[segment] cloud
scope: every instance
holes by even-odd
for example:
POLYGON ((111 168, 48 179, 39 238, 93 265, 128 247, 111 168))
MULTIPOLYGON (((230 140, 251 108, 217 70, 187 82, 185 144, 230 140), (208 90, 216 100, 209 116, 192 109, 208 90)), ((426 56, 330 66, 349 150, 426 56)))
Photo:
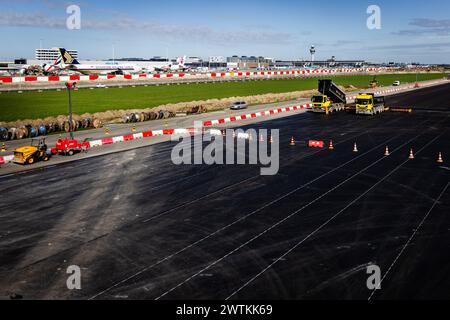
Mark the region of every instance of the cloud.
POLYGON ((409 25, 421 27, 426 28, 430 28, 434 29, 438 28, 445 29, 450 29, 450 19, 441 20, 431 19, 417 18, 412 20, 409 24, 409 25))
MULTIPOLYGON (((261 23, 256 23, 258 24, 247 24, 243 25, 243 28, 246 30, 271 30, 275 27, 273 25, 261 23)), ((307 36, 312 35, 312 31, 308 30, 299 30, 301 31, 296 31, 296 35, 303 36, 307 36)))
POLYGON ((22 8, 23 7, 26 8, 26 7, 31 5, 42 6, 48 9, 64 9, 68 7, 69 5, 76 4, 83 7, 88 7, 89 5, 89 1, 79 0, 73 1, 69 0, 65 1, 57 0, 14 0, 14 4, 20 4, 22 8))
POLYGON ((406 44, 389 45, 381 46, 373 46, 369 47, 369 49, 378 50, 399 50, 416 49, 420 49, 427 50, 431 49, 436 50, 449 49, 450 47, 450 42, 445 42, 441 43, 428 43, 406 44))
POLYGON ((405 36, 413 36, 428 35, 433 34, 431 35, 445 36, 450 35, 450 30, 448 30, 436 28, 437 29, 416 30, 418 29, 412 30, 401 30, 397 32, 393 32, 392 34, 394 35, 405 36))
POLYGON ((434 35, 443 36, 450 35, 450 19, 446 19, 442 20, 421 18, 415 18, 408 24, 412 26, 419 27, 418 29, 414 29, 402 30, 391 33, 395 35, 406 36, 434 35))
POLYGON ((52 18, 42 13, 30 14, 14 12, 0 12, 0 26, 22 27, 33 27, 56 28, 65 28, 65 19, 60 19, 52 18))
POLYGON ((363 43, 361 41, 355 40, 338 40, 331 44, 331 46, 336 47, 340 47, 350 45, 363 43))
MULTIPOLYGON (((265 31, 265 30, 254 31, 248 30, 224 31, 218 31, 206 26, 188 26, 167 24, 143 21, 127 17, 122 17, 112 20, 95 20, 85 19, 82 15, 81 28, 91 30, 113 30, 137 33, 144 33, 150 37, 155 37, 165 39, 185 40, 186 39, 207 42, 219 45, 228 45, 231 43, 242 43, 265 44, 269 43, 278 44, 288 44, 293 40, 293 36, 289 33, 265 31)), ((36 13, 0 12, 0 26, 13 27, 45 28, 60 29, 66 28, 66 17, 53 17, 43 13, 36 13)))

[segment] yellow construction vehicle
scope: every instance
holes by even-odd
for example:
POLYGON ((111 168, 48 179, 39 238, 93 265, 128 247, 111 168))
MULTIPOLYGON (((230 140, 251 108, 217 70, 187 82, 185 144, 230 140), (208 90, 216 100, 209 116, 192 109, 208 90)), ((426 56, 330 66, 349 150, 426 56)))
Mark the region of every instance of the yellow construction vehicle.
POLYGON ((330 109, 330 107, 332 103, 330 99, 325 95, 316 95, 312 97, 313 111, 316 112, 321 112, 321 113, 325 112, 330 109))
POLYGON ((319 80, 319 86, 318 90, 320 93, 320 95, 316 95, 312 97, 312 108, 313 112, 318 113, 325 113, 327 114, 343 110, 345 110, 346 98, 345 92, 344 92, 336 85, 330 80, 319 80))
POLYGON ((13 162, 19 164, 25 165, 26 164, 30 165, 36 162, 41 161, 47 161, 51 158, 51 153, 47 146, 45 142, 45 137, 40 139, 32 139, 31 145, 18 148, 18 149, 14 150, 14 155, 13 162))
POLYGON ((374 93, 366 93, 357 95, 356 100, 356 114, 369 115, 373 115, 389 110, 389 108, 385 107, 385 101, 383 96, 379 97, 375 97, 374 93))
POLYGON ((369 83, 369 88, 374 88, 378 87, 379 84, 377 78, 376 80, 376 76, 374 76, 373 81, 372 79, 369 83))

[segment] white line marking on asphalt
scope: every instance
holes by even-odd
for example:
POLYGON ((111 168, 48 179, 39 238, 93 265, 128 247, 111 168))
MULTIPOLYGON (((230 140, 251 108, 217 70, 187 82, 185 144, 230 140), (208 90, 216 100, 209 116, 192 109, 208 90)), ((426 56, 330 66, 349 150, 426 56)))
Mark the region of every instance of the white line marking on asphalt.
MULTIPOLYGON (((257 213, 277 202, 304 188, 326 176, 338 170, 380 147, 385 145, 388 142, 400 136, 400 134, 380 144, 362 154, 331 170, 312 180, 293 190, 287 194, 272 201, 246 215, 223 227, 195 242, 164 258, 128 277, 116 283, 104 290, 91 297, 89 300, 95 299, 103 294, 135 277, 160 264, 185 251, 210 238, 219 233, 257 213)), ((324 150, 319 150, 310 155, 314 155, 324 150)), ((338 145, 341 143, 338 143, 334 145, 338 145)), ((342 143, 348 140, 341 142, 342 143)))
MULTIPOLYGON (((419 224, 415 229, 413 233, 396 257, 388 269, 386 273, 385 273, 377 287, 378 290, 380 288, 382 283, 396 263, 413 239, 418 231, 426 220, 432 211, 438 203, 447 190, 450 185, 450 181, 444 188, 429 210, 428 211, 419 224)), ((374 295, 376 291, 374 289, 368 299, 369 300, 371 300, 374 295)))
MULTIPOLYGON (((89 240, 79 245, 69 248, 67 249, 73 249, 76 247, 82 246, 89 243, 107 236, 108 235, 112 233, 113 232, 109 232, 107 233, 102 235, 94 238, 94 239, 89 240)), ((319 150, 317 151, 300 158, 299 161, 304 159, 315 155, 325 150, 319 150)), ((61 252, 59 252, 40 260, 42 261, 60 253, 61 252)), ((163 153, 164 151, 165 150, 161 150, 161 151, 154 154, 153 156, 159 155, 163 153)), ((355 137, 358 137, 367 133, 370 131, 365 131, 355 137)), ((338 145, 347 142, 349 139, 345 140, 344 140, 337 144, 338 145)), ((391 123, 398 121, 399 119, 392 121, 391 123)), ((68 169, 73 167, 69 166, 65 168, 68 169)), ((87 170, 87 173, 92 172, 89 170, 87 170)), ((28 267, 29 266, 25 266, 24 268, 28 267)), ((27 173, 28 172, 24 172, 22 173, 27 173)), ((21 173, 17 173, 20 174, 22 174, 21 173)))
MULTIPOLYGON (((275 201, 270 202, 249 214, 240 218, 232 223, 219 229, 205 237, 164 258, 149 266, 144 268, 136 273, 116 283, 104 290, 88 299, 91 300, 96 298, 121 284, 126 282, 131 279, 160 264, 202 242, 239 222, 244 220, 256 213, 273 204, 283 199, 293 193, 308 186, 309 185, 318 180, 339 169, 381 146, 394 139, 400 136, 400 134, 393 137, 373 148, 369 150, 365 153, 361 155, 350 160, 344 164, 338 167, 333 169, 326 173, 312 180, 289 193, 284 196, 274 200, 275 201)), ((312 156, 324 151, 325 149, 314 152, 307 156, 308 157, 312 156)), ((363 135, 368 133, 370 129, 375 129, 370 127, 369 129, 358 135, 356 137, 363 135)), ((334 145, 339 145, 346 142, 351 139, 347 139, 334 145)), ((399 119, 390 122, 393 123, 399 121, 399 119)), ((422 124, 429 122, 426 119, 422 124)), ((355 137, 350 138, 354 139, 355 137)))
POLYGON ((148 190, 151 191, 160 190, 165 187, 174 184, 178 184, 178 183, 188 179, 203 175, 209 173, 213 168, 214 167, 210 167, 196 174, 195 174, 169 182, 162 184, 160 184, 148 190))
MULTIPOLYGON (((281 256, 274 262, 269 265, 252 278, 225 299, 228 300, 247 286, 265 272, 269 269, 273 267, 277 262, 284 258, 290 253, 315 234, 333 220, 339 215, 346 210, 360 199, 371 191, 375 188, 394 173, 411 160, 407 159, 386 175, 362 194, 349 203, 347 206, 342 209, 321 225, 306 237, 292 247, 281 256)), ((444 134, 442 133, 437 136, 418 151, 415 153, 418 154, 444 134)), ((401 147, 395 149, 394 152, 401 148, 401 147)))
MULTIPOLYGON (((260 177, 259 173, 258 175, 245 179, 221 189, 190 201, 181 204, 177 206, 162 212, 161 212, 155 216, 143 221, 143 223, 144 223, 148 222, 165 215, 175 210, 199 201, 209 197, 220 192, 249 181, 260 177)), ((307 156, 307 157, 312 156, 320 152, 326 151, 326 149, 322 149, 307 156)), ((386 143, 390 141, 395 138, 391 138, 384 143, 386 143)), ((357 136, 359 136, 368 133, 366 132, 365 132, 357 136)), ((341 143, 348 141, 349 139, 342 141, 341 143)), ((358 157, 354 159, 353 160, 360 158, 358 157)), ((363 153, 361 156, 364 155, 363 153)), ((340 144, 335 144, 338 145, 340 144)))
POLYGON ((158 214, 157 215, 143 221, 143 223, 146 223, 162 216, 168 214, 168 213, 180 208, 199 201, 209 197, 210 196, 221 192, 228 189, 239 185, 254 179, 258 177, 259 176, 254 176, 240 181, 234 184, 232 184, 214 192, 208 194, 204 196, 194 199, 194 200, 183 203, 178 206, 172 208, 162 212, 158 214))
MULTIPOLYGON (((156 298, 154 300, 159 300, 179 287, 188 282, 194 278, 199 274, 204 272, 213 266, 222 261, 245 246, 246 246, 263 235, 267 233, 300 212, 307 208, 338 188, 362 173, 366 171, 380 162, 387 158, 383 156, 383 157, 373 163, 345 180, 321 195, 315 199, 294 212, 279 221, 244 243, 220 258, 216 260, 207 266, 178 284, 165 292, 156 298)), ((423 131, 422 133, 411 139, 406 142, 399 147, 394 150, 391 154, 397 151, 402 148, 406 145, 420 136, 424 134, 423 131)))

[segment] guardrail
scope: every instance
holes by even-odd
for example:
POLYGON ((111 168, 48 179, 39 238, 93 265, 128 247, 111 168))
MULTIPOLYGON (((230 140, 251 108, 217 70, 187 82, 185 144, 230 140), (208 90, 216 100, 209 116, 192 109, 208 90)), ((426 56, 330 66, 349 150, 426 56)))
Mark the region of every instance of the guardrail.
MULTIPOLYGON (((195 134, 199 132, 194 128, 181 128, 175 129, 152 130, 139 133, 129 134, 113 137, 108 137, 91 141, 89 143, 91 147, 96 147, 129 141, 137 140, 152 137, 177 134, 183 135, 184 134, 195 134)), ((276 115, 282 113, 309 109, 313 106, 310 104, 304 104, 295 106, 272 109, 264 111, 225 118, 203 121, 203 127, 210 127, 233 122, 242 121, 263 117, 276 115)), ((387 94, 394 93, 416 89, 419 88, 415 85, 408 85, 397 88, 378 91, 374 94, 387 94)), ((424 83, 421 83, 420 87, 427 87, 449 82, 448 80, 442 80, 438 81, 432 81, 424 83)), ((13 157, 11 154, 7 156, 0 156, 0 165, 7 163, 12 161, 13 157)), ((354 100, 357 96, 347 97, 347 101, 354 100)))
POLYGON ((8 155, 6 156, 0 156, 0 165, 5 164, 12 161, 14 157, 13 155, 8 155))
POLYGON ((17 83, 56 82, 79 81, 95 81, 122 80, 169 79, 176 78, 180 79, 189 78, 195 79, 200 77, 213 78, 237 78, 281 76, 308 76, 321 75, 342 74, 366 72, 378 72, 390 70, 390 68, 342 68, 338 69, 327 69, 305 70, 268 71, 243 71, 221 72, 213 72, 204 74, 198 73, 178 73, 156 74, 105 75, 81 75, 59 76, 36 76, 14 77, 0 77, 0 83, 10 84, 17 83))

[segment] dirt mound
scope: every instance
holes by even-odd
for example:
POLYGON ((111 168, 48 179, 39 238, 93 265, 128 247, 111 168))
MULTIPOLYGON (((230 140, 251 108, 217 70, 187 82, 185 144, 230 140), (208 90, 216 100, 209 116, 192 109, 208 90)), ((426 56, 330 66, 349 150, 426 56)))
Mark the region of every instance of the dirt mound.
MULTIPOLYGON (((99 128, 106 123, 115 123, 145 121, 174 117, 177 112, 189 114, 201 113, 226 109, 230 107, 235 101, 246 101, 249 105, 276 103, 309 97, 315 94, 316 90, 309 90, 275 94, 268 94, 240 97, 231 97, 220 99, 215 99, 167 104, 152 108, 119 110, 113 110, 91 114, 87 113, 80 115, 73 115, 73 119, 75 123, 74 128, 89 127, 99 128)), ((55 117, 48 117, 44 119, 31 119, 19 120, 11 122, 1 122, 0 127, 9 128, 18 128, 28 126, 36 127, 43 126, 54 128, 54 131, 67 129, 68 123, 68 116, 62 115, 55 117)))

